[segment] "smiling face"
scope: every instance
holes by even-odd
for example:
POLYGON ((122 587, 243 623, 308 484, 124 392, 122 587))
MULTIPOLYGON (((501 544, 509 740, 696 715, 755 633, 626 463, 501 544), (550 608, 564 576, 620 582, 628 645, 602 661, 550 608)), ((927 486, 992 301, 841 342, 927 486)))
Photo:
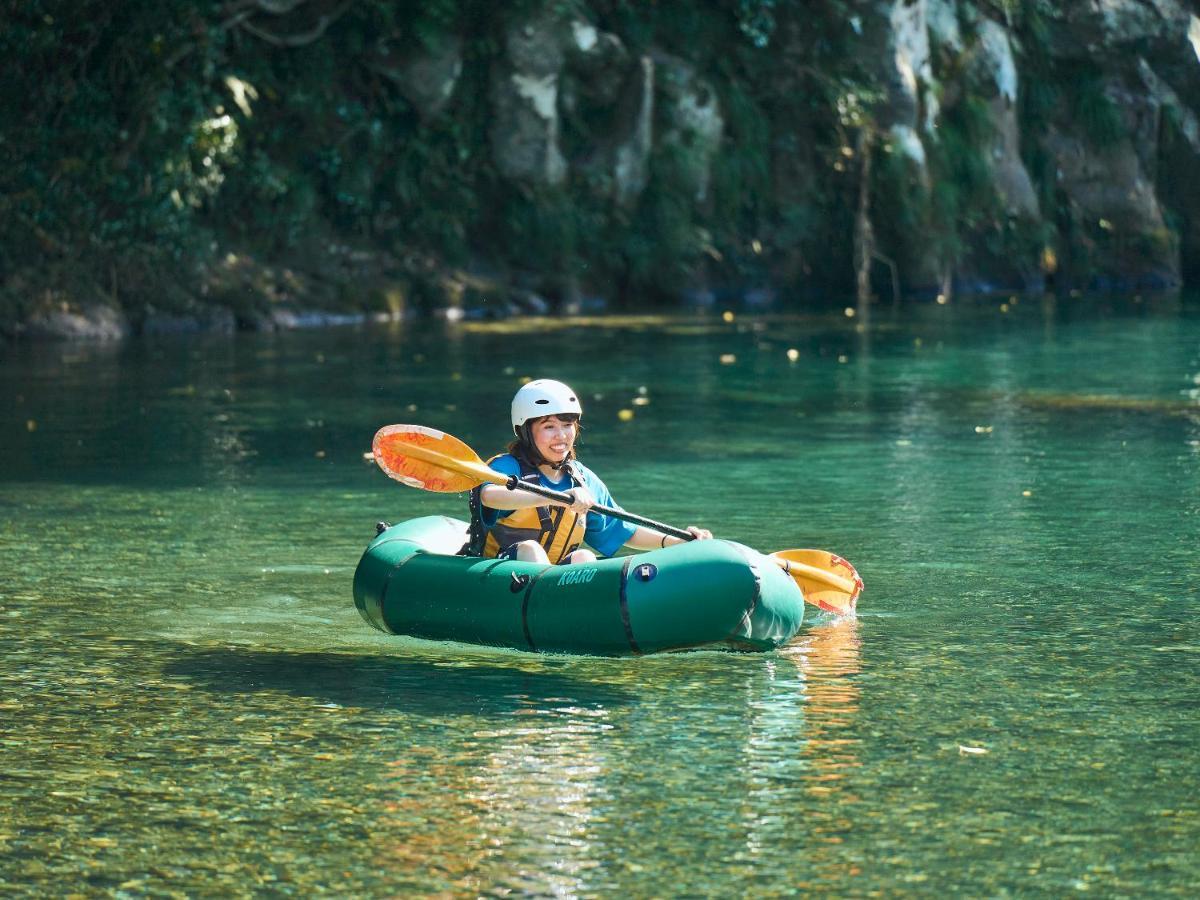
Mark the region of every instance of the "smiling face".
POLYGON ((578 433, 577 416, 566 414, 562 416, 552 415, 534 420, 531 424, 531 434, 535 447, 543 458, 557 464, 562 462, 570 456, 578 433))

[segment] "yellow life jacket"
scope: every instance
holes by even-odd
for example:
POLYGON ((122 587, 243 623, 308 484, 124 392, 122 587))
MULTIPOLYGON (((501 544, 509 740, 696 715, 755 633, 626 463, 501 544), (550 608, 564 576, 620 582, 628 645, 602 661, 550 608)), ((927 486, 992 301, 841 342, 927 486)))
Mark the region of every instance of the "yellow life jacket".
MULTIPOLYGON (((494 558, 503 550, 515 543, 527 540, 534 540, 545 549, 550 562, 555 565, 581 545, 586 529, 586 514, 578 514, 566 507, 550 505, 517 509, 498 519, 489 530, 482 527, 480 488, 475 488, 471 495, 472 525, 470 542, 465 550, 468 554, 494 558)), ((538 483, 539 470, 518 459, 521 469, 520 480, 538 483)), ((581 481, 568 463, 563 469, 570 477, 572 486, 581 485, 581 481)), ((487 460, 489 464, 500 455, 487 460)))

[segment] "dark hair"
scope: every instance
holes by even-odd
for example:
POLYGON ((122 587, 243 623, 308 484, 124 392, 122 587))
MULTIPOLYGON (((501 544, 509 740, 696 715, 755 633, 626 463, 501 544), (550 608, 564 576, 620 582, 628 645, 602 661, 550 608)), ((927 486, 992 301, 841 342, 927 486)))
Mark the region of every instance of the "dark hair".
MULTIPOLYGON (((572 413, 561 413, 535 417, 527 420, 521 427, 521 436, 513 439, 508 445, 507 451, 520 461, 528 465, 535 467, 541 464, 539 460, 540 455, 537 451, 532 440, 532 427, 538 422, 546 418, 555 417, 575 424, 577 436, 581 431, 583 427, 578 414, 572 413)), ((576 456, 575 448, 573 444, 568 455, 568 460, 574 460, 576 456)))

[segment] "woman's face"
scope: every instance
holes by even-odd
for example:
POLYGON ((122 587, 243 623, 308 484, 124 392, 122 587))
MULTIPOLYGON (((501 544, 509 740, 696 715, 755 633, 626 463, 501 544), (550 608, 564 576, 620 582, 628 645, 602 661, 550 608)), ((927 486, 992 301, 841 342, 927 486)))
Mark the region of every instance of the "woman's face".
POLYGON ((536 448, 544 458, 558 464, 567 458, 574 444, 577 434, 577 421, 561 419, 557 416, 552 415, 537 419, 532 425, 532 436, 536 448))

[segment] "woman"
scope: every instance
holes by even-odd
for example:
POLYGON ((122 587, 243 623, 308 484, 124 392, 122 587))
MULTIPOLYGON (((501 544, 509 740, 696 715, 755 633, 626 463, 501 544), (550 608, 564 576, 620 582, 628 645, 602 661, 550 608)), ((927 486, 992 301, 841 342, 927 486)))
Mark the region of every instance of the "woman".
MULTIPOLYGON (((571 495, 573 501, 569 506, 534 494, 497 485, 485 485, 472 491, 471 554, 544 563, 565 564, 595 561, 598 555, 611 556, 623 547, 643 551, 683 542, 678 538, 592 511, 594 505, 617 507, 605 485, 593 472, 575 460, 575 443, 579 432, 582 409, 574 391, 561 382, 541 378, 523 385, 512 399, 511 418, 515 437, 506 452, 488 461, 491 469, 571 495), (592 550, 579 547, 585 542, 592 550)), ((687 529, 698 539, 711 539, 711 531, 692 526, 687 529)))

